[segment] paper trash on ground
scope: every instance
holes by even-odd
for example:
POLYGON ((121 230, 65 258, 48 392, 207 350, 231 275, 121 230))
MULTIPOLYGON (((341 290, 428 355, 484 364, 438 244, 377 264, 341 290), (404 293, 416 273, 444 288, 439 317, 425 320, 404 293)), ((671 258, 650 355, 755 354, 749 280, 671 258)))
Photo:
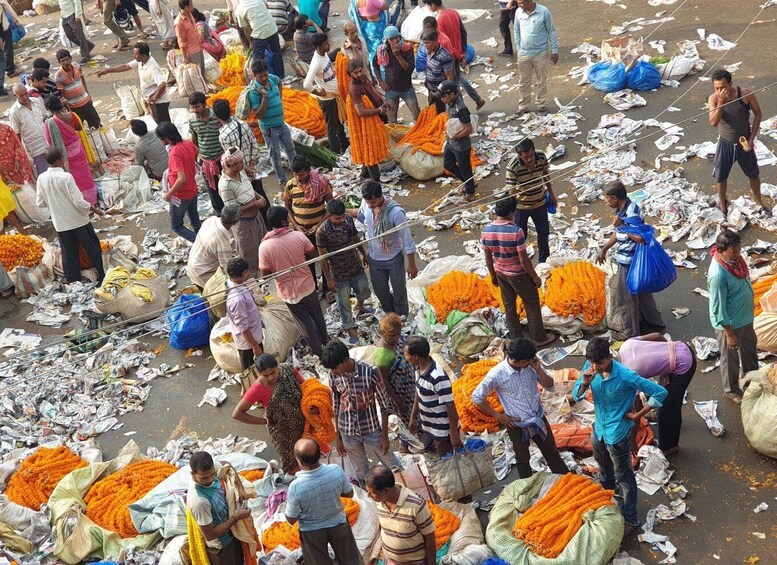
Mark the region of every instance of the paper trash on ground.
POLYGON ((717 416, 718 400, 710 400, 708 401, 694 401, 694 406, 695 410, 705 421, 705 423, 712 434, 717 437, 722 437, 725 433, 725 429, 717 416))

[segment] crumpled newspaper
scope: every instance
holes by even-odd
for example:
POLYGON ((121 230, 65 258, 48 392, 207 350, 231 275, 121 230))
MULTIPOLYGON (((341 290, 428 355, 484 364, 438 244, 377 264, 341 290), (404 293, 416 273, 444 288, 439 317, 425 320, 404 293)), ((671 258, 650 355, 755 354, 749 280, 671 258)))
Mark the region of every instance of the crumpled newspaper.
POLYGON ((696 353, 697 359, 704 360, 718 356, 720 353, 718 343, 716 339, 702 336, 697 336, 692 339, 692 344, 696 353))
POLYGON ((223 438, 211 438, 203 439, 199 438, 196 432, 191 432, 184 436, 169 440, 163 448, 159 449, 152 446, 147 449, 147 454, 149 458, 161 460, 181 467, 186 464, 194 452, 204 450, 215 456, 230 453, 244 453, 250 455, 256 455, 264 451, 267 447, 267 442, 251 439, 243 436, 237 437, 230 435, 223 438))
POLYGON ((201 407, 206 403, 211 405, 215 407, 220 405, 226 400, 227 396, 226 391, 220 388, 210 387, 205 392, 201 401, 196 406, 201 407))
POLYGON ((640 467, 636 474, 637 485, 639 489, 651 496, 669 481, 673 473, 669 468, 669 463, 663 453, 658 447, 651 445, 643 445, 639 450, 637 455, 640 460, 640 467))
POLYGON ((725 40, 717 34, 712 33, 707 35, 707 44, 710 49, 715 50, 719 50, 723 51, 731 49, 738 44, 731 42, 725 40))
POLYGON ((604 96, 604 101, 614 108, 620 111, 624 111, 634 107, 647 106, 647 101, 641 96, 634 91, 629 89, 625 89, 615 92, 609 93, 604 96))
POLYGON ((694 409, 705 421, 705 423, 712 434, 717 437, 722 437, 725 433, 725 429, 717 416, 718 400, 710 400, 708 401, 694 401, 694 409))

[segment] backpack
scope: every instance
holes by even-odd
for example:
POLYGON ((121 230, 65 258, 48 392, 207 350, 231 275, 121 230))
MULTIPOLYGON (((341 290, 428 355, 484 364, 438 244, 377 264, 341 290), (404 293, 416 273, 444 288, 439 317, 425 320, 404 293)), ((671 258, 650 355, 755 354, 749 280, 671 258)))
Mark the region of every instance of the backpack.
POLYGON ((252 110, 248 96, 251 90, 259 91, 254 86, 254 81, 250 81, 252 82, 242 90, 236 103, 235 116, 236 117, 241 120, 247 120, 250 115, 252 110))

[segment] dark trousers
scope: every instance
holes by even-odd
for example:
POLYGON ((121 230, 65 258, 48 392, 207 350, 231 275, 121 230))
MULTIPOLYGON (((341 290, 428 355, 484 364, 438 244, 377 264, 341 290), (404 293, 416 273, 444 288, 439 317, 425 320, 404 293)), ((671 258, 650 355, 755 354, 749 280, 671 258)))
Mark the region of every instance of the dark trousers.
POLYGON ((243 371, 244 371, 254 365, 254 354, 253 349, 249 349, 243 350, 238 350, 238 352, 240 357, 241 367, 243 371))
POLYGON ((510 53, 514 52, 513 51, 512 35, 510 29, 510 24, 514 22, 515 15, 517 11, 517 6, 516 6, 508 10, 500 10, 499 30, 504 40, 504 51, 510 53))
POLYGON ((315 355, 320 356, 324 345, 328 342, 328 338, 326 324, 317 294, 315 290, 295 304, 286 303, 291 313, 304 335, 312 351, 315 355))
POLYGON ((166 103, 157 103, 151 104, 151 110, 152 116, 156 123, 158 124, 162 122, 171 122, 169 111, 170 102, 166 103))
POLYGON ((542 206, 529 210, 516 210, 514 218, 515 223, 523 230, 525 237, 528 233, 528 220, 531 218, 536 232, 538 241, 539 261, 541 263, 546 261, 550 254, 549 247, 549 221, 548 216, 547 205, 545 202, 542 206))
POLYGON ((692 365, 686 373, 669 375, 668 383, 664 385, 668 394, 658 412, 659 436, 659 446, 661 450, 666 451, 678 446, 682 422, 682 409, 684 396, 697 368, 697 360, 693 355, 692 365))
POLYGON ((265 50, 269 50, 272 54, 272 65, 270 68, 271 73, 275 75, 280 79, 284 79, 285 73, 278 32, 269 37, 261 39, 251 38, 251 46, 254 62, 266 60, 265 50))
POLYGON ((74 14, 66 18, 62 18, 62 27, 67 38, 73 43, 79 46, 80 52, 82 57, 89 58, 91 57, 91 52, 94 48, 95 44, 88 40, 81 20, 76 18, 74 14))
MULTIPOLYGON (((531 438, 531 439, 540 450, 548 465, 552 473, 559 474, 565 474, 569 471, 566 465, 561 459, 556 446, 553 434, 547 419, 543 415, 543 420, 547 430, 547 435, 543 441, 538 434, 531 438)), ((522 428, 508 428, 507 433, 513 444, 516 457, 518 473, 520 478, 529 478, 533 473, 530 464, 530 442, 523 440, 522 428)))
POLYGON ((260 213, 263 219, 266 227, 268 225, 267 218, 267 211, 271 205, 271 201, 268 197, 263 186, 261 179, 252 179, 251 181, 252 187, 255 193, 256 194, 263 197, 267 203, 265 207, 260 209, 260 213))
POLYGON ((370 278, 375 294, 379 300, 382 309, 387 313, 394 312, 401 316, 407 316, 409 311, 406 284, 405 254, 401 250, 395 257, 384 261, 368 257, 370 278))
POLYGON ((193 243, 195 241, 196 233, 200 230, 201 223, 198 212, 197 201, 197 195, 188 200, 182 200, 178 206, 171 202, 169 208, 171 228, 176 234, 193 243), (192 229, 184 227, 184 216, 188 216, 192 229))
POLYGON ((334 527, 308 531, 300 531, 300 537, 303 557, 305 565, 334 565, 329 555, 328 545, 331 545, 338 563, 350 565, 362 565, 363 562, 350 526, 347 522, 334 527))
MULTIPOLYGON (((316 267, 316 263, 311 263, 309 266, 315 282, 317 291, 319 288, 316 267)), ((327 288, 327 280, 324 273, 322 268, 321 275, 321 284, 322 282, 321 290, 326 292, 327 288)), ((318 255, 317 250, 316 238, 315 234, 308 234, 307 236, 309 240, 313 246, 316 250, 316 254, 318 255)))
POLYGON ((510 276, 497 273, 497 278, 503 302, 505 306, 505 313, 510 339, 516 339, 521 337, 520 322, 515 305, 516 297, 520 297, 525 307, 528 323, 529 334, 534 341, 540 341, 546 339, 546 333, 542 319, 540 302, 537 288, 529 274, 524 274, 516 276, 510 276))
POLYGON ((101 125, 101 120, 91 100, 86 104, 77 108, 70 107, 71 109, 82 121, 87 123, 89 128, 99 128, 101 125))
POLYGON ((474 181, 470 158, 470 149, 466 150, 460 150, 452 148, 449 143, 446 143, 443 156, 445 169, 465 183, 466 195, 473 195, 475 191, 474 181))
POLYGON ((368 166, 362 166, 361 178, 366 179, 368 178, 380 182, 380 170, 378 165, 368 166))
POLYGON ((591 437, 594 458, 599 466, 599 480, 603 487, 610 490, 617 489, 616 497, 625 521, 629 525, 639 526, 640 522, 637 513, 637 501, 638 493, 636 480, 631 458, 631 442, 628 434, 616 443, 610 444, 598 439, 593 431, 591 437))
POLYGON ((327 132, 330 148, 334 153, 341 154, 349 147, 349 142, 346 136, 345 131, 338 114, 337 104, 335 100, 319 100, 319 104, 325 119, 327 126, 327 132))
POLYGON ((102 252, 99 239, 91 223, 77 228, 57 233, 62 253, 63 267, 65 277, 69 283, 81 281, 81 272, 78 249, 79 244, 84 248, 98 274, 98 286, 102 281, 105 275, 102 259, 102 252))
POLYGON ((17 71, 14 59, 14 47, 12 39, 12 31, 9 25, 8 30, 2 30, 0 27, 0 35, 4 42, 3 53, 5 57, 5 73, 10 75, 17 71))
POLYGON ((209 547, 205 547, 210 565, 244 565, 244 559, 241 542, 234 538, 231 543, 222 549, 217 549, 209 547))
POLYGON ((328 21, 330 9, 330 0, 325 0, 320 2, 319 7, 319 15, 321 19, 322 23, 321 28, 326 31, 328 27, 328 21))

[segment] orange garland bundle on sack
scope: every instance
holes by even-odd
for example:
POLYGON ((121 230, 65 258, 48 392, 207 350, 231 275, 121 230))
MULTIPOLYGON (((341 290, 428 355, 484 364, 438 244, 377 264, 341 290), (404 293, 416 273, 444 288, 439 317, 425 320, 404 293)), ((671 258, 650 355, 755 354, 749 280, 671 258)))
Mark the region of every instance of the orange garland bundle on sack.
POLYGON ((208 97, 208 105, 212 107, 213 101, 221 99, 229 101, 231 115, 234 115, 236 108, 237 101, 244 87, 242 86, 230 86, 208 97))
POLYGON ((446 137, 446 125, 448 117, 445 113, 437 113, 436 108, 432 105, 423 109, 420 113, 414 125, 399 142, 400 145, 405 144, 410 145, 412 154, 420 150, 424 151, 432 155, 442 155, 443 151, 443 147, 446 137))
MULTIPOLYGON (((79 241, 78 245, 78 249, 79 263, 81 269, 88 269, 94 267, 91 259, 79 241)), ((101 251, 105 252, 110 251, 113 247, 113 245, 106 241, 101 240, 100 243, 101 251)))
POLYGON ((331 389, 314 378, 303 380, 302 386, 302 395, 301 408, 306 421, 303 437, 315 439, 324 450, 337 437, 334 425, 334 412, 331 389), (315 414, 313 408, 317 409, 315 414))
POLYGON ((761 278, 757 281, 752 283, 754 294, 754 315, 757 316, 763 312, 760 302, 762 296, 771 289, 774 283, 777 283, 777 274, 769 276, 761 278))
MULTIPOLYGON (((377 165, 387 158, 389 152, 387 134, 382 121, 379 116, 360 117, 356 112, 355 106, 350 96, 346 99, 346 105, 349 127, 349 134, 351 145, 351 155, 353 163, 368 166, 377 165)), ((374 107, 367 96, 362 96, 362 104, 364 108, 373 109, 374 107)))
POLYGON ((25 459, 11 477, 4 494, 13 502, 36 511, 40 510, 41 505, 47 502, 53 491, 62 478, 74 470, 86 466, 86 462, 65 446, 54 448, 41 447, 25 459))
POLYGON ((489 280, 481 279, 477 274, 458 271, 449 271, 437 282, 426 288, 428 302, 434 309, 439 322, 444 323, 449 313, 453 310, 459 310, 468 313, 483 307, 501 307, 501 295, 498 287, 494 287, 489 280))
POLYGON ((603 489, 599 483, 584 476, 568 473, 556 482, 541 499, 517 520, 513 530, 513 535, 524 542, 535 554, 548 558, 556 558, 561 553, 583 524, 583 516, 589 511, 614 504, 612 498, 615 491, 603 489))
POLYGON ((582 314, 584 322, 587 326, 596 326, 603 320, 606 312, 605 275, 603 271, 587 261, 575 261, 556 268, 551 271, 545 285, 545 303, 552 311, 560 316, 573 317, 582 314))
POLYGON ((139 535, 131 520, 128 506, 144 497, 151 490, 179 469, 175 466, 165 462, 154 460, 144 460, 133 463, 93 484, 83 498, 86 505, 86 516, 98 525, 106 529, 118 533, 123 539, 139 535))
POLYGON ((254 482, 263 478, 265 474, 265 470, 261 469, 252 469, 248 470, 240 471, 238 474, 250 482, 254 482))
MULTIPOLYGON (((461 431, 465 433, 470 432, 481 433, 485 431, 497 432, 500 428, 499 422, 480 411, 471 401, 471 395, 491 368, 499 362, 494 359, 484 359, 464 366, 460 377, 452 385, 454 401, 459 417, 461 431)), ((503 413, 504 409, 499 401, 495 392, 491 392, 486 398, 486 402, 499 413, 503 413)))
POLYGON ((282 101, 285 119, 287 123, 296 127, 304 130, 315 138, 319 138, 325 136, 327 132, 323 113, 316 99, 308 92, 287 88, 283 88, 282 95, 282 101))
POLYGON ((37 265, 41 262, 44 252, 42 243, 38 240, 32 237, 20 234, 16 235, 8 235, 0 234, 0 261, 6 271, 10 271, 18 266, 32 267, 37 265))
POLYGON ((232 87, 242 87, 246 86, 246 78, 244 70, 246 58, 243 54, 235 52, 226 56, 219 61, 219 66, 222 71, 221 77, 217 80, 216 84, 221 86, 232 87))
POLYGON ((461 520, 453 513, 433 503, 427 502, 430 509, 435 526, 435 536, 436 548, 438 551, 449 541, 451 537, 458 529, 461 524, 461 520))
POLYGON ((350 75, 348 73, 348 67, 351 60, 340 50, 337 55, 335 62, 335 69, 339 92, 342 99, 346 100, 348 96, 351 79, 350 75))
MULTIPOLYGON (((262 545, 266 553, 273 551, 277 546, 282 545, 288 549, 293 551, 301 547, 299 532, 299 522, 292 525, 285 521, 278 521, 271 524, 262 534, 262 545)), ((341 497, 347 520, 350 526, 354 525, 358 518, 359 512, 359 503, 352 498, 347 498, 341 497)))

